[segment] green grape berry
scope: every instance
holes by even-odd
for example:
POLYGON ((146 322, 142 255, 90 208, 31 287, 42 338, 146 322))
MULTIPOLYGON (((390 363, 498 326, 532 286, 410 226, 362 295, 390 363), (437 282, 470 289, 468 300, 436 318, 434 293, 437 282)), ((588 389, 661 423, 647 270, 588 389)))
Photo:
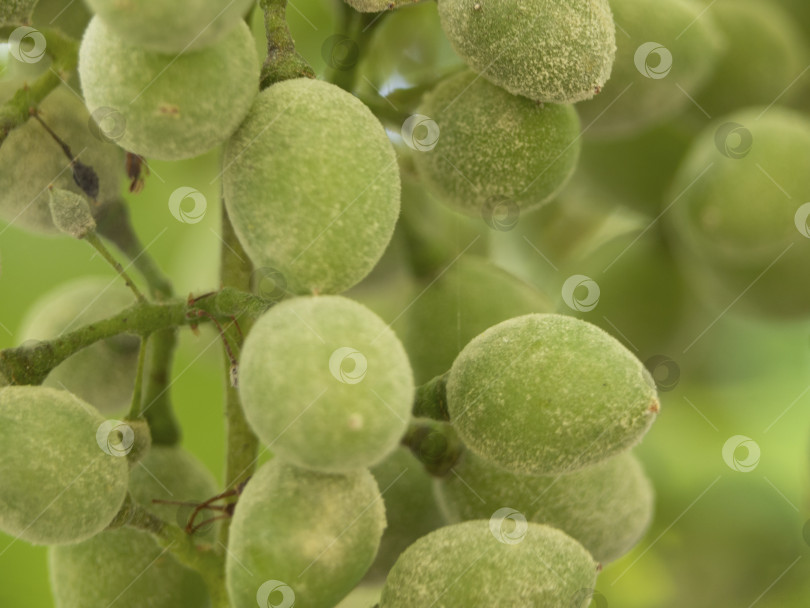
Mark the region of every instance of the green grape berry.
POLYGON ((244 119, 258 90, 258 61, 250 32, 246 24, 240 22, 214 44, 203 49, 178 55, 151 51, 126 43, 97 17, 92 20, 85 33, 79 52, 79 73, 87 107, 96 116, 113 112, 121 123, 115 134, 116 142, 123 148, 146 157, 164 160, 176 160, 198 156, 226 140, 244 119))
POLYGON ((414 116, 403 126, 403 134, 418 144, 419 129, 427 126, 429 120, 434 123, 438 139, 429 146, 419 145, 413 159, 420 176, 442 201, 467 214, 480 218, 504 202, 522 212, 537 208, 550 199, 565 185, 575 169, 579 153, 579 120, 572 106, 535 103, 528 99, 510 94, 467 70, 443 81, 425 97, 415 117, 423 119, 412 133, 407 132, 414 116))
POLYGON ((394 151, 380 123, 361 101, 334 85, 310 79, 295 79, 271 85, 259 95, 246 120, 228 143, 225 152, 223 181, 226 205, 237 235, 255 265, 277 269, 285 277, 288 290, 294 293, 340 293, 354 285, 367 275, 381 257, 392 235, 399 211, 400 181, 394 151))
POLYGON ((774 106, 766 111, 762 108, 744 110, 720 118, 697 138, 684 160, 672 185, 670 199, 680 198, 667 219, 676 238, 676 250, 688 271, 685 275, 714 308, 724 309, 733 302, 735 310, 758 316, 781 318, 801 318, 807 316, 810 305, 810 286, 800 278, 807 272, 810 249, 808 222, 810 211, 801 203, 810 197, 810 176, 799 168, 800 160, 810 155, 810 120, 802 114, 774 106))
MULTIPOLYGON (((49 558, 51 584, 57 608, 106 608, 117 605, 133 608, 204 608, 210 605, 205 583, 200 574, 179 563, 172 554, 161 548, 148 532, 127 528, 106 531, 84 542, 51 548, 49 558)), ((143 461, 131 471, 130 494, 139 505, 172 524, 177 523, 178 506, 152 503, 153 499, 178 501, 201 502, 217 494, 215 482, 209 472, 191 455, 177 447, 154 446, 143 461)), ((204 510, 200 517, 207 516, 204 510)))
POLYGON ((378 12, 386 10, 391 10, 400 6, 410 5, 424 0, 346 0, 347 3, 356 10, 360 12, 378 12))
MULTIPOLYGON (((69 390, 105 414, 123 410, 130 404, 136 369, 140 341, 137 336, 123 334, 96 343, 79 351, 57 366, 45 379, 45 386, 69 390)), ((133 294, 116 278, 86 277, 72 281, 49 292, 33 305, 21 326, 20 334, 22 341, 50 339, 113 315, 134 303, 133 294)))
POLYGON ((447 383, 447 404, 453 426, 468 447, 479 456, 512 472, 539 475, 569 473, 604 460, 629 448, 638 442, 655 419, 659 406, 653 381, 641 363, 619 342, 592 324, 563 315, 531 314, 505 321, 489 329, 471 341, 454 361, 447 383))
POLYGON ((437 279, 431 278, 422 286, 417 287, 417 293, 424 291, 413 303, 406 313, 404 343, 412 362, 417 385, 448 371, 456 357, 468 342, 493 325, 514 317, 530 313, 551 312, 553 307, 550 301, 541 293, 485 259, 474 256, 465 256, 458 260, 437 279))
POLYGON ((30 18, 37 0, 3 0, 0 3, 0 24, 11 24, 26 23, 30 21, 30 18))
POLYGON ((383 494, 387 523, 376 558, 367 575, 367 580, 383 580, 399 556, 405 549, 419 538, 444 524, 432 491, 432 479, 408 448, 399 447, 371 470, 383 494))
POLYGON ((360 304, 340 296, 319 296, 290 299, 273 307, 258 320, 245 341, 239 367, 239 388, 246 417, 259 438, 279 456, 299 466, 330 472, 342 472, 374 465, 394 450, 406 429, 413 400, 413 379, 406 352, 396 336, 379 317, 360 304))
MULTIPOLYGON (((55 235, 59 233, 53 222, 49 205, 49 185, 81 194, 81 190, 74 180, 70 166, 72 161, 38 121, 30 118, 25 124, 11 131, 0 149, 0 218, 13 226, 40 233, 55 235)), ((99 179, 99 193, 96 199, 101 203, 118 198, 124 164, 122 150, 93 136, 89 127, 90 116, 80 100, 65 87, 59 87, 39 105, 39 116, 70 148, 80 162, 93 168, 99 179)))
POLYGON ((444 608, 498 606, 540 606, 569 607, 582 589, 593 589, 597 574, 597 565, 591 556, 581 545, 561 531, 525 520, 493 517, 490 521, 477 520, 446 526, 423 537, 406 550, 394 566, 384 586, 379 608, 444 608))
POLYGON ((86 0, 91 9, 118 36, 129 44, 162 53, 175 54, 196 50, 213 44, 238 24, 252 5, 253 0, 230 0, 224 4, 216 0, 177 0, 170 2, 151 0, 132 2, 117 0, 86 0))
POLYGON ((283 597, 288 606, 299 605, 311 608, 331 608, 357 584, 373 561, 385 526, 384 506, 376 483, 368 470, 360 470, 344 475, 325 474, 298 469, 275 459, 261 467, 249 481, 237 504, 231 525, 226 564, 226 584, 233 608, 255 608, 257 600, 261 606, 271 605, 270 596, 278 602, 283 597))
POLYGON ((610 0, 616 22, 629 34, 617 37, 617 54, 610 79, 601 94, 592 100, 576 106, 584 123, 588 125, 587 136, 600 136, 623 137, 670 118, 686 108, 712 75, 721 51, 721 37, 715 27, 710 12, 706 14, 703 8, 690 0, 610 0))
POLYGON ((125 497, 129 478, 127 460, 103 451, 97 441, 97 431, 105 419, 89 405, 67 392, 41 387, 11 387, 0 388, 0 531, 34 544, 57 544, 78 542, 101 532, 114 518, 125 497))
POLYGON ((493 83, 516 95, 521 95, 540 102, 571 103, 589 99, 599 92, 610 76, 616 48, 615 28, 608 0, 531 0, 527 2, 516 0, 442 0, 438 5, 443 29, 459 54, 471 68, 493 83))
POLYGON ((570 474, 559 476, 534 476, 510 473, 466 451, 453 469, 453 473, 435 481, 437 500, 444 516, 450 523, 489 518, 498 508, 509 507, 523 514, 529 521, 550 525, 563 531, 579 542, 602 564, 617 560, 637 543, 650 523, 653 511, 653 490, 638 459, 629 452, 570 474))

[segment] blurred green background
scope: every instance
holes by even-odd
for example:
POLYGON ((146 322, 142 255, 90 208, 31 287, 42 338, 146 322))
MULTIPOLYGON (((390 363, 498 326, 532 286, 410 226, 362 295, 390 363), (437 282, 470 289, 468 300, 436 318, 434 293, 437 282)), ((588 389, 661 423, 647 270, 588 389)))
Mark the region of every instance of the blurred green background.
MULTIPOLYGON (((806 607, 810 605, 810 480, 808 463, 810 430, 810 323, 762 323, 714 313, 690 300, 688 320, 671 320, 677 337, 670 351, 658 353, 674 361, 680 375, 671 390, 663 392, 660 418, 638 449, 657 490, 655 523, 634 551, 601 572, 595 605, 628 608, 669 607, 806 607), (723 459, 723 445, 735 434, 753 438, 762 453, 756 467, 748 473, 735 470, 723 459)), ((178 294, 205 292, 218 287, 219 215, 218 150, 196 159, 172 163, 154 162, 143 192, 127 196, 137 233, 173 281, 178 294), (190 186, 205 194, 209 209, 200 224, 181 224, 170 214, 167 203, 170 194, 179 186, 190 186)), ((42 238, 0 224, 0 349, 18 344, 17 331, 29 307, 50 289, 73 278, 88 275, 114 276, 106 265, 86 244, 63 238, 42 238)), ((220 342, 210 328, 202 328, 198 336, 184 329, 174 369, 173 398, 183 430, 183 444, 222 481, 224 446, 220 342)), ((414 76, 425 65, 442 74, 459 64, 445 42, 431 48, 411 42, 440 36, 433 5, 416 9, 402 27, 389 27, 386 43, 364 67, 364 86, 385 89, 414 76)), ((49 590, 45 547, 34 547, 0 534, 0 608, 48 608, 53 605, 49 590)), ((321 76, 326 70, 324 45, 336 30, 337 9, 333 0, 297 0, 289 4, 288 19, 299 50, 321 76)), ((49 24, 78 35, 88 16, 81 2, 42 1, 37 11, 35 24, 49 24)), ((371 277, 366 294, 382 308, 405 307, 408 290, 391 291, 379 277, 371 277)), ((532 264, 513 260, 515 253, 496 245, 497 260, 516 271, 532 264)), ((259 50, 264 44, 260 19, 253 20, 259 50)), ((784 0, 783 4, 807 15, 803 2, 784 0)), ((18 67, 8 64, 4 79, 19 78, 18 67)), ((645 303, 629 301, 621 303, 631 312, 645 303)), ((736 458, 746 459, 745 448, 740 448, 736 458)), ((658 277, 663 284, 675 277, 658 277)))

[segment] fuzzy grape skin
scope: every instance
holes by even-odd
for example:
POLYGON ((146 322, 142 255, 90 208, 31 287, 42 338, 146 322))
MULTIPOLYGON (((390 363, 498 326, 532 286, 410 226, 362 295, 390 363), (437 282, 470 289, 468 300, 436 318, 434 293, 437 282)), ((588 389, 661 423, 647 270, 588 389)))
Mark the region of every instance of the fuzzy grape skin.
POLYGON ((546 296, 485 259, 477 256, 465 256, 454 263, 439 279, 429 278, 429 288, 419 286, 416 293, 424 291, 408 310, 405 318, 406 328, 403 339, 412 363, 417 384, 423 383, 448 371, 458 354, 468 342, 493 325, 511 318, 529 313, 552 312, 553 306, 546 296))
POLYGON ((578 543, 562 532, 550 527, 530 522, 524 538, 516 544, 501 543, 490 530, 490 521, 474 520, 441 528, 420 539, 405 551, 393 568, 384 586, 380 608, 423 608, 428 605, 437 608, 488 608, 492 606, 567 607, 582 589, 593 589, 596 580, 597 566, 590 554, 578 543))
POLYGON ((523 211, 535 209, 552 198, 568 181, 576 168, 580 147, 580 124, 573 106, 547 104, 539 105, 525 98, 514 96, 467 70, 443 81, 424 98, 418 113, 429 117, 438 124, 440 131, 436 147, 429 151, 415 152, 413 160, 420 176, 440 200, 469 215, 481 217, 487 205, 496 200, 509 199, 523 211))
MULTIPOLYGON (((57 366, 46 378, 44 386, 67 389, 105 414, 120 411, 129 406, 134 382, 139 346, 138 336, 124 334, 98 342, 79 351, 57 366)), ((21 324, 20 341, 53 339, 61 334, 104 319, 133 304, 133 294, 115 277, 85 277, 66 283, 49 292, 34 304, 21 324)))
MULTIPOLYGON (((106 608, 117 605, 133 608, 206 608, 210 603, 205 583, 198 573, 182 565, 156 543, 149 533, 127 527, 104 532, 81 543, 50 548, 49 565, 52 588, 57 608, 106 608)), ((215 481, 203 465, 188 453, 177 447, 153 446, 143 463, 132 470, 129 489, 133 499, 143 507, 170 523, 176 523, 178 506, 153 504, 152 499, 194 501, 203 501, 217 493, 215 481)), ((207 517, 204 510, 199 518, 207 517)))
POLYGON ((388 525, 382 537, 380 547, 374 562, 367 573, 366 580, 383 580, 399 556, 405 549, 419 538, 443 525, 443 520, 433 496, 431 476, 426 473, 423 466, 412 454, 408 448, 399 447, 371 470, 383 494, 388 525))
POLYGON ((795 23, 795 19, 774 3, 748 0, 721 0, 711 6, 713 18, 726 43, 713 76, 695 98, 697 102, 712 118, 737 109, 755 105, 767 106, 777 101, 784 104, 800 91, 800 87, 791 86, 807 65, 810 55, 806 39, 795 23))
POLYGON ((216 0, 176 0, 169 2, 154 0, 123 1, 119 0, 85 0, 92 10, 118 36, 129 44, 162 53, 173 54, 201 49, 215 43, 230 30, 235 27, 253 4, 254 0, 227 0, 227 4, 216 0))
POLYGON ((442 0, 438 5, 443 29, 459 54, 471 68, 493 83, 516 95, 521 95, 540 102, 572 103, 591 98, 600 91, 610 76, 616 49, 615 27, 608 0, 479 0, 442 0))
POLYGON ((291 293, 342 293, 363 279, 380 259, 391 238, 400 208, 400 180, 394 150, 379 121, 364 104, 335 85, 310 79, 296 79, 273 84, 258 96, 247 118, 225 147, 223 185, 228 212, 238 237, 255 266, 278 269, 284 276, 291 293))
POLYGON ((11 387, 0 388, 0 446, 4 455, 0 460, 0 530, 32 544, 57 544, 80 542, 102 531, 115 516, 125 497, 129 478, 127 459, 106 454, 96 442, 96 431, 105 419, 90 406, 68 392, 41 387, 11 387))
POLYGON ((712 307, 721 310, 735 300, 735 311, 764 318, 805 318, 810 308, 810 284, 799 279, 807 273, 810 242, 796 227, 797 213, 805 192, 810 192, 810 177, 807 172, 797 170, 797 160, 810 156, 810 120, 803 114, 774 106, 764 113, 762 108, 747 109, 719 118, 696 139, 681 166, 669 192, 672 197, 683 194, 668 220, 668 227, 675 238, 674 247, 687 277, 712 307), (742 125, 752 135, 751 149, 741 158, 729 158, 721 152, 716 139, 719 127, 730 122, 742 125))
MULTIPOLYGON (((35 119, 31 119, 23 125, 11 131, 0 149, 0 218, 12 225, 29 231, 49 235, 61 234, 53 224, 49 204, 48 186, 83 193, 72 177, 70 161, 61 148, 35 119)), ((111 144, 101 142, 92 135, 89 126, 90 116, 80 100, 65 87, 58 87, 38 106, 42 119, 70 148, 80 161, 94 169, 99 179, 99 202, 109 201, 119 196, 124 163, 122 150, 111 144)))
POLYGON ((0 3, 0 24, 5 24, 26 23, 30 21, 30 17, 38 0, 2 0, 0 3))
POLYGON ((146 157, 164 160, 177 160, 198 156, 223 142, 235 131, 246 115, 258 90, 259 67, 252 37, 246 24, 240 22, 211 47, 178 55, 158 53, 127 45, 96 16, 87 27, 79 52, 79 74, 86 103, 91 113, 100 108, 112 108, 122 114, 126 126, 117 143, 127 150, 146 157))
POLYGON ((340 296, 297 297, 276 305, 258 320, 245 341, 240 362, 240 394, 247 419, 256 434, 277 455, 299 466, 327 472, 345 472, 374 465, 395 449, 407 426, 413 399, 413 379, 406 352, 395 335, 380 318, 360 304, 340 296), (334 376, 329 364, 336 350, 347 347, 354 349, 367 361, 367 371, 360 381, 343 382, 334 376))
POLYGON ((466 445, 479 456, 511 472, 538 475, 569 473, 616 455, 638 443, 654 421, 659 405, 653 380, 640 361, 618 341, 592 324, 566 316, 549 314, 530 314, 503 322, 487 330, 469 343, 454 362, 447 383, 448 410, 454 427, 466 445))
POLYGON ((452 474, 436 480, 434 485, 437 501, 446 520, 451 523, 488 518, 499 508, 508 507, 521 512, 529 521, 549 525, 563 531, 579 542, 602 564, 614 561, 629 551, 640 539, 650 523, 653 512, 653 489, 638 459, 629 452, 567 475, 557 476, 530 476, 507 472, 466 451, 459 462, 453 467, 452 474))
MULTIPOLYGON (((625 137, 668 119, 692 105, 684 91, 694 98, 712 76, 721 53, 722 37, 715 26, 710 12, 704 15, 702 7, 689 0, 610 0, 616 22, 633 36, 617 36, 617 53, 610 79, 599 96, 577 106, 582 122, 589 125, 587 137, 625 137), (635 55, 640 45, 649 41, 665 47, 673 56, 671 71, 664 78, 649 78, 642 74, 636 66, 635 55)), ((654 64, 654 56, 649 61, 654 64)))
POLYGON ((232 520, 226 565, 226 584, 233 608, 255 608, 259 588, 267 580, 282 581, 293 589, 296 604, 310 608, 331 608, 357 584, 373 561, 385 526, 385 511, 377 484, 368 470, 358 470, 346 475, 323 474, 295 468, 275 458, 261 467, 249 481, 237 504, 232 520))

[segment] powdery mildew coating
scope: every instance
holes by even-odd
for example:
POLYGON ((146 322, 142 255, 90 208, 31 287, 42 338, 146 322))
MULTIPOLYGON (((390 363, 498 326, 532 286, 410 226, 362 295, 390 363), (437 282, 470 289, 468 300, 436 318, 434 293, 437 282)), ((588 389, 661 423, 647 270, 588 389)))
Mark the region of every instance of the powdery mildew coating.
MULTIPOLYGON (((16 227, 45 234, 61 234, 53 224, 49 204, 48 186, 52 184, 56 188, 69 190, 76 193, 82 192, 73 179, 69 159, 58 144, 33 117, 23 125, 11 131, 0 149, 0 218, 16 227)), ((118 196, 124 165, 123 150, 112 144, 104 143, 92 135, 89 126, 90 116, 80 100, 66 88, 59 86, 39 106, 40 117, 70 148, 79 161, 93 168, 99 178, 99 202, 110 201, 118 196)))
POLYGON ((506 199, 526 211, 537 208, 552 198, 567 182, 575 170, 579 154, 580 123, 573 106, 534 103, 528 99, 510 94, 470 71, 464 71, 443 81, 425 97, 418 112, 434 120, 440 131, 435 149, 413 153, 413 159, 421 177, 442 201, 467 214, 480 218, 488 206, 506 199))
POLYGON ((807 215, 802 216, 799 194, 810 191, 810 173, 798 169, 810 155, 810 119, 798 112, 778 107, 741 110, 718 118, 696 138, 676 174, 668 197, 684 192, 667 221, 676 240, 675 249, 688 273, 686 278, 698 285, 698 291, 719 309, 744 292, 735 307, 748 313, 779 318, 806 318, 810 304, 810 284, 800 278, 807 274, 810 242, 806 236, 807 215))
POLYGON ((495 84, 516 95, 522 95, 538 101, 557 103, 572 103, 591 98, 599 92, 610 76, 616 48, 614 23, 608 0, 441 0, 438 5, 443 29, 459 54, 471 68, 495 84))
POLYGON ((0 23, 5 24, 9 24, 20 23, 27 20, 30 16, 37 1, 38 0, 3 0, 0 4, 0 23))
POLYGON ((629 452, 567 475, 555 476, 532 476, 511 473, 491 464, 467 451, 454 468, 454 473, 434 481, 436 497, 444 516, 450 523, 490 517, 498 508, 509 507, 520 512, 530 521, 549 525, 561 530, 582 544, 600 563, 605 564, 621 557, 639 541, 651 520, 653 512, 653 489, 638 459, 629 452))
POLYGON ((611 76, 600 95, 577 106, 583 123, 590 125, 587 136, 605 136, 620 137, 642 130, 647 126, 667 120, 691 104, 685 92, 694 98, 712 75, 720 54, 721 37, 714 25, 711 11, 704 13, 704 8, 690 0, 610 0, 616 23, 628 33, 617 37, 617 51, 611 76), (636 55, 642 44, 653 42, 662 52, 671 54, 671 63, 654 51, 647 55, 638 54, 645 76, 636 65, 636 55), (654 70, 649 72, 654 78, 646 76, 647 69, 654 70))
POLYGON ((656 417, 659 407, 654 383, 642 363, 616 339, 592 324, 570 317, 553 314, 531 314, 506 321, 487 330, 469 343, 454 362, 447 383, 448 408, 454 427, 467 446, 479 456, 512 472, 539 475, 569 473, 607 459, 637 444, 656 417))
POLYGON ((255 266, 277 268, 285 277, 288 290, 294 293, 341 293, 362 280, 376 265, 391 238, 399 212, 400 180, 394 150, 380 122, 361 101, 333 84, 309 79, 297 79, 276 83, 260 93, 247 118, 225 147, 223 183, 227 208, 236 233, 255 266))
POLYGON ((356 10, 360 12, 378 12, 386 10, 392 10, 396 8, 411 5, 425 0, 346 0, 346 2, 356 10))
MULTIPOLYGON (((94 344, 79 351, 58 365, 46 378, 44 385, 68 390, 106 414, 124 410, 130 404, 136 369, 139 345, 139 337, 132 335, 120 335, 94 344)), ((114 276, 106 277, 84 277, 56 287, 34 303, 21 324, 20 333, 21 341, 53 339, 63 333, 106 318, 135 303, 132 292, 114 276)))
POLYGON ((504 543, 497 539, 490 529, 490 521, 475 520, 441 528, 419 539, 404 552, 390 573, 383 590, 380 608, 445 608, 499 606, 518 606, 528 608, 569 607, 582 589, 593 589, 596 580, 597 566, 590 554, 578 543, 559 530, 530 522, 524 538, 515 544, 504 543))
POLYGON ((169 2, 162 0, 86 0, 89 7, 119 36, 130 44, 158 52, 175 54, 199 49, 214 43, 236 26, 253 4, 253 0, 173 0, 169 2))
POLYGON ((233 608, 256 608, 258 589, 268 580, 282 581, 295 593, 295 604, 312 608, 332 608, 357 584, 374 559, 385 525, 385 511, 378 487, 368 470, 360 470, 344 475, 324 474, 297 469, 277 459, 263 465, 249 481, 237 504, 232 521, 226 565, 226 584, 233 608))
MULTIPOLYGON (((128 608, 207 608, 210 604, 205 582, 197 572, 180 564, 172 554, 158 545, 148 532, 126 528, 104 532, 82 543, 51 548, 49 554, 51 586, 57 608, 108 608, 119 604, 128 608)), ((203 465, 187 452, 177 447, 153 446, 142 464, 132 468, 129 491, 137 503, 172 524, 177 523, 178 506, 153 504, 152 499, 191 501, 203 501, 217 493, 215 481, 203 465)), ((204 511, 197 522, 207 516, 204 511)))
POLYGON ((123 116, 123 133, 116 142, 123 148, 146 157, 164 160, 178 160, 197 156, 220 144, 232 134, 245 117, 258 90, 259 65, 252 36, 246 24, 239 23, 213 45, 194 52, 164 54, 129 45, 96 17, 88 25, 80 48, 79 59, 79 72, 86 103, 91 113, 101 108, 109 108, 123 116))
POLYGON ((407 427, 413 400, 413 380, 407 354, 395 335, 380 318, 361 304, 340 296, 316 296, 291 299, 274 306, 258 320, 248 335, 241 355, 239 389, 247 419, 259 438, 279 456, 299 466, 328 472, 346 472, 378 463, 397 446, 407 427))
POLYGON ((58 544, 82 541, 102 531, 115 516, 125 497, 129 478, 126 458, 109 455, 100 448, 96 440, 97 427, 105 420, 97 411, 68 392, 33 386, 15 387, 0 388, 0 512, 0 531, 34 544, 58 544))

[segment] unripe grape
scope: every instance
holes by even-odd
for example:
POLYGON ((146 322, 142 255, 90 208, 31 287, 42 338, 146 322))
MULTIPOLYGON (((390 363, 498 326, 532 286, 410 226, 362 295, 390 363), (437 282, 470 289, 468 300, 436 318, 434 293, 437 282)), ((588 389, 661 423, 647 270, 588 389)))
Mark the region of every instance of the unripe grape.
POLYGON ((521 95, 537 101, 557 103, 571 103, 591 98, 600 91, 610 76, 616 48, 614 21, 607 0, 531 0, 527 2, 519 0, 443 0, 438 4, 443 29, 459 54, 471 68, 493 83, 516 95, 521 95))
POLYGON ((378 12, 387 10, 391 10, 400 6, 405 6, 419 2, 424 0, 346 0, 346 2, 356 10, 360 12, 378 12))
POLYGON ((423 537, 406 550, 394 566, 384 586, 380 608, 448 608, 488 606, 541 606, 568 607, 581 590, 594 588, 598 565, 581 545, 561 531, 539 524, 503 519, 475 520, 441 528, 423 537))
POLYGON ((453 468, 452 474, 436 480, 435 485, 437 500, 446 519, 451 523, 488 518, 498 509, 508 507, 520 512, 530 521, 550 525, 563 531, 579 542, 602 564, 618 559, 638 542, 651 520, 653 511, 653 490, 638 459, 629 452, 567 475, 555 476, 533 476, 509 473, 467 451, 453 468))
POLYGON ((677 239, 676 251, 682 256, 687 278, 694 282, 700 291, 719 311, 734 303, 734 310, 757 315, 777 317, 806 317, 810 308, 810 284, 800 279, 807 273, 810 244, 807 220, 810 214, 803 204, 810 192, 810 173, 799 170, 800 160, 810 155, 810 120, 799 113, 777 107, 764 111, 760 108, 745 110, 720 118, 698 137, 680 168, 671 190, 670 199, 680 198, 667 218, 677 239))
POLYGON ((367 575, 367 580, 383 580, 399 556, 405 549, 419 538, 443 525, 443 520, 433 496, 432 487, 432 478, 408 448, 399 447, 371 470, 383 494, 387 523, 376 558, 367 575))
POLYGON ((617 53, 610 79, 601 94, 592 100, 577 106, 583 123, 589 126, 587 136, 625 136, 672 117, 692 103, 687 95, 694 97, 712 75, 721 51, 721 38, 709 13, 704 15, 704 8, 690 0, 611 0, 611 5, 616 21, 629 35, 617 36, 617 53))
POLYGON ((279 456, 299 466, 330 472, 342 472, 374 465, 395 449, 407 426, 413 399, 413 379, 407 356, 397 337, 380 318, 360 304, 340 296, 297 297, 276 305, 258 320, 245 341, 240 361, 239 386, 246 417, 259 438, 279 456))
POLYGON ((533 314, 508 320, 489 329, 470 342, 454 362, 447 383, 448 410, 454 427, 469 449, 479 456, 512 472, 541 475, 568 473, 599 462, 628 449, 640 440, 654 420, 659 408, 654 383, 642 364, 619 342, 592 324, 563 315, 533 314))
POLYGON ((30 17, 37 0, 3 0, 0 3, 0 25, 11 24, 26 23, 30 21, 30 17))
POLYGON ((382 255, 392 235, 399 211, 400 181, 394 151, 380 123, 360 101, 335 85, 310 79, 295 79, 274 84, 259 95, 244 123, 229 141, 225 150, 223 182, 226 205, 237 235, 255 265, 274 268, 284 274, 288 290, 294 293, 339 293, 353 286, 369 273, 382 255))
POLYGON ((275 459, 261 467, 249 481, 237 504, 232 520, 226 563, 226 583, 233 608, 255 608, 257 600, 267 605, 269 595, 294 598, 295 604, 312 608, 331 608, 357 584, 374 559, 385 524, 384 506, 376 483, 368 470, 360 470, 344 475, 325 474, 298 469, 275 459))
POLYGON ((225 3, 215 0, 176 0, 168 3, 158 0, 140 0, 136 2, 123 2, 119 0, 86 0, 89 6, 113 32, 128 44, 163 53, 174 54, 184 53, 210 46, 236 26, 253 4, 253 0, 235 0, 225 3))
MULTIPOLYGON (((50 211, 48 186, 83 193, 72 177, 71 162, 60 146, 36 119, 31 118, 23 125, 11 131, 0 149, 0 218, 16 227, 52 235, 60 234, 53 224, 50 211)), ((39 111, 41 118, 67 145, 80 162, 93 168, 99 179, 98 202, 110 201, 118 196, 124 164, 122 151, 115 146, 101 141, 92 135, 89 126, 90 116, 79 99, 65 87, 59 87, 40 104, 39 111)))
POLYGON ((143 156, 164 160, 176 160, 198 156, 226 140, 243 120, 258 90, 258 62, 250 31, 243 22, 233 27, 217 42, 203 49, 178 55, 149 51, 126 43, 97 17, 92 20, 85 33, 79 52, 79 73, 86 103, 91 112, 112 112, 121 118, 121 128, 115 133, 119 146, 143 156))
POLYGON ((800 89, 791 86, 807 65, 808 51, 805 39, 796 26, 795 21, 773 2, 763 2, 756 0, 723 0, 712 4, 710 11, 726 43, 713 76, 695 98, 697 102, 712 117, 741 108, 754 105, 768 105, 778 101, 785 103, 800 89))
POLYGON ((554 308, 546 296, 485 259, 474 256, 465 256, 457 261, 437 279, 432 278, 417 289, 417 293, 424 291, 413 303, 406 313, 406 328, 404 342, 411 359, 417 384, 421 384, 449 370, 458 354, 469 341, 493 325, 514 317, 534 312, 551 312, 554 308))
POLYGON ((127 460, 107 453, 100 448, 96 436, 98 428, 105 420, 89 405, 70 393, 42 387, 11 386, 0 389, 0 500, 0 530, 33 544, 57 544, 78 542, 101 532, 115 516, 125 497, 129 478, 127 460))
POLYGON ((91 212, 90 206, 86 197, 67 190, 55 189, 50 189, 49 196, 50 207, 53 223, 62 232, 80 240, 96 229, 96 223, 91 212))
POLYGON ((441 200, 463 212, 478 217, 505 200, 523 211, 535 209, 551 198, 563 187, 574 171, 579 153, 579 120, 572 106, 535 103, 525 98, 513 95, 466 70, 443 81, 424 98, 418 114, 431 118, 438 125, 438 138, 434 148, 415 152, 414 162, 421 176, 441 200))
MULTIPOLYGON (((50 550, 49 563, 52 587, 57 608, 106 608, 117 605, 133 608, 203 608, 210 605, 205 583, 199 573, 180 564, 173 555, 160 547, 148 532, 127 528, 106 531, 82 543, 56 547, 50 550)), ((152 504, 153 499, 200 502, 216 494, 216 484, 208 471, 191 455, 177 447, 154 446, 142 463, 131 470, 130 493, 136 502, 171 524, 177 523, 178 505, 152 504)), ((197 523, 209 515, 204 510, 199 516, 197 523)))
MULTIPOLYGON (((120 411, 130 404, 138 358, 139 340, 137 336, 123 334, 96 343, 77 352, 56 367, 48 376, 43 384, 56 388, 65 388, 104 413, 120 411)), ((22 341, 50 339, 111 316, 134 303, 133 294, 115 277, 84 277, 60 286, 46 294, 32 306, 21 326, 20 334, 22 341)))

